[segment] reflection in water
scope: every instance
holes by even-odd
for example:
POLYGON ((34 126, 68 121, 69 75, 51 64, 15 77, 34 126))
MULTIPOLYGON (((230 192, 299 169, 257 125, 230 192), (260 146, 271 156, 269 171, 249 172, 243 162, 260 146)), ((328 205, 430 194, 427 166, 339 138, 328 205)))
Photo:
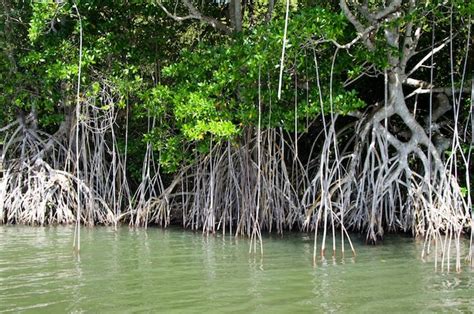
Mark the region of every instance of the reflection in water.
POLYGON ((173 229, 130 229, 123 227, 115 231, 111 228, 83 228, 80 257, 74 254, 72 248, 73 228, 63 227, 33 228, 26 227, 0 226, 0 312, 15 312, 27 310, 55 312, 94 312, 134 310, 139 311, 173 311, 206 312, 210 310, 248 312, 370 312, 395 311, 400 312, 452 310, 467 311, 474 309, 473 288, 473 270, 466 267, 462 273, 435 273, 431 262, 423 263, 419 257, 421 243, 402 237, 388 237, 382 246, 366 246, 355 238, 358 258, 338 256, 318 259, 313 266, 313 236, 306 234, 292 234, 281 237, 274 235, 264 237, 264 255, 248 253, 249 240, 220 235, 210 236, 173 229))

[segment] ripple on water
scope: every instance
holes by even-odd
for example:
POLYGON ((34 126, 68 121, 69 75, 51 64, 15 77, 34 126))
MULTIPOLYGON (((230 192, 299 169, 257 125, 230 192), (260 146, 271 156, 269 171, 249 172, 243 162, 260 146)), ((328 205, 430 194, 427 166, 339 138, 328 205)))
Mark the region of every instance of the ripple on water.
POLYGON ((420 245, 410 239, 398 237, 388 237, 383 246, 366 246, 355 237, 355 243, 358 254, 356 258, 341 258, 338 251, 335 258, 318 259, 316 265, 312 263, 313 241, 312 234, 289 234, 283 237, 264 236, 264 256, 249 254, 249 240, 220 235, 207 237, 187 231, 154 229, 142 230, 99 228, 82 230, 82 250, 79 259, 72 251, 73 228, 69 227, 30 228, 24 227, 0 226, 0 312, 44 311, 51 312, 114 312, 129 309, 140 312, 170 311, 185 312, 231 311, 240 312, 376 312, 389 311, 404 312, 474 310, 473 271, 468 269, 459 274, 435 274, 432 263, 424 263, 419 260, 420 245))

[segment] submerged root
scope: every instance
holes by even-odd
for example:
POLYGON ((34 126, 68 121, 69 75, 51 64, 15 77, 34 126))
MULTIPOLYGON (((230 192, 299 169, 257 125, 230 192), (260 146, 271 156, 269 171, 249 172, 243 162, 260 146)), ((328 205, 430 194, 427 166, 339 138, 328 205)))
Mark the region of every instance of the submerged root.
POLYGON ((367 235, 367 241, 374 242, 383 237, 385 231, 398 232, 411 232, 416 236, 423 236, 426 240, 424 254, 428 254, 433 243, 437 249, 435 260, 436 264, 440 255, 441 269, 450 269, 450 252, 455 251, 455 269, 460 270, 460 244, 462 237, 473 226, 469 208, 457 180, 440 160, 432 146, 427 146, 425 151, 420 148, 418 137, 414 136, 406 142, 399 140, 380 122, 373 119, 366 122, 361 122, 356 132, 359 136, 354 140, 354 149, 350 154, 338 156, 339 149, 335 131, 331 131, 327 139, 322 153, 320 170, 303 196, 302 204, 306 213, 306 224, 323 227, 322 252, 325 248, 326 234, 331 227, 334 237, 334 225, 338 228, 364 231, 367 235))
POLYGON ((272 129, 262 132, 260 144, 254 134, 248 133, 242 145, 236 145, 229 141, 213 145, 208 154, 196 156, 197 162, 183 170, 166 189, 162 189, 140 211, 143 217, 145 212, 149 221, 159 221, 166 225, 172 218, 181 220, 183 225, 193 230, 202 230, 204 234, 214 233, 221 229, 224 234, 245 235, 253 239, 260 239, 261 230, 282 232, 286 229, 299 228, 302 221, 297 186, 303 186, 301 181, 307 179, 307 174, 293 176, 289 169, 304 172, 304 168, 300 163, 292 165, 287 163, 288 156, 295 153, 284 139, 283 130, 272 129), (179 217, 169 217, 173 213, 179 213, 179 217), (256 151, 260 149, 260 156, 256 151))
POLYGON ((84 223, 89 224, 99 223, 104 224, 114 222, 114 216, 106 202, 86 185, 80 182, 73 176, 67 172, 51 168, 46 162, 37 160, 34 165, 25 165, 20 169, 14 166, 7 169, 2 182, 3 187, 0 192, 0 207, 2 211, 0 215, 3 222, 11 224, 28 224, 33 225, 56 224, 69 224, 75 222, 77 206, 77 194, 81 193, 84 203, 81 219, 84 223), (77 187, 79 184, 79 192, 77 187))
POLYGON ((113 106, 114 100, 113 91, 105 83, 100 94, 104 104, 96 105, 95 98, 87 99, 81 105, 79 121, 71 108, 66 108, 66 118, 52 136, 39 130, 35 112, 26 117, 19 113, 18 127, 12 134, 7 134, 2 159, 5 164, 3 178, 0 182, 0 222, 15 224, 70 224, 78 219, 85 224, 116 224, 122 207, 130 200, 128 186, 120 153, 118 151, 113 128, 116 116, 113 106), (102 109, 102 105, 110 105, 112 109, 102 109), (78 137, 72 136, 78 131, 78 137))
POLYGON ((389 107, 357 122, 354 127, 337 130, 335 116, 324 128, 321 151, 311 149, 305 165, 299 158, 297 140, 280 129, 254 130, 248 129, 238 144, 231 141, 212 143, 207 154, 196 153, 194 163, 182 169, 166 187, 163 183, 151 144, 147 145, 142 172, 142 182, 131 197, 126 177, 125 159, 117 149, 114 126, 116 114, 113 108, 114 97, 108 86, 104 87, 101 98, 109 101, 110 109, 102 109, 91 100, 84 103, 79 122, 71 113, 53 136, 37 131, 34 113, 27 117, 19 116, 16 129, 7 137, 3 159, 7 161, 3 178, 0 182, 0 221, 4 223, 47 224, 81 222, 85 224, 115 224, 122 219, 134 226, 146 226, 150 223, 166 226, 179 219, 184 226, 208 234, 218 232, 249 236, 255 252, 263 231, 282 233, 287 230, 315 231, 314 257, 316 258, 319 242, 321 255, 325 254, 328 239, 332 236, 332 252, 336 255, 336 231, 340 230, 343 255, 346 242, 354 253, 348 230, 358 230, 366 233, 368 242, 376 242, 387 232, 410 232, 425 239, 423 256, 434 252, 436 267, 449 270, 454 255, 456 271, 461 268, 461 237, 471 230, 471 247, 467 259, 473 263, 473 222, 470 201, 466 199, 452 170, 458 162, 454 154, 444 162, 417 122, 389 107), (410 127, 411 137, 402 139, 392 133, 383 119, 399 114, 410 127), (78 143, 71 135, 78 131, 78 143), (346 136, 352 130, 356 136, 346 136))
POLYGON ((373 119, 359 122, 355 127, 355 133, 360 135, 352 138, 353 142, 341 141, 335 126, 335 120, 329 125, 322 147, 317 158, 310 156, 311 164, 303 165, 299 159, 292 143, 288 143, 283 130, 271 129, 262 132, 262 141, 258 143, 256 134, 248 133, 242 145, 236 145, 230 142, 218 143, 212 146, 209 153, 196 156, 196 162, 182 171, 166 189, 159 183, 157 191, 150 190, 139 193, 155 193, 136 211, 142 213, 138 221, 159 223, 166 226, 172 220, 179 219, 185 227, 208 234, 220 231, 237 235, 245 235, 252 239, 259 239, 262 230, 278 232, 294 229, 315 232, 314 258, 318 252, 318 236, 322 236, 320 249, 321 255, 325 254, 328 239, 332 238, 332 253, 336 254, 336 231, 340 230, 343 255, 346 242, 355 255, 354 248, 348 233, 350 229, 366 232, 368 242, 377 242, 387 232, 410 232, 425 239, 424 255, 429 254, 435 246, 435 263, 443 269, 449 269, 451 256, 455 257, 455 268, 460 269, 460 249, 462 235, 472 229, 472 220, 468 204, 462 194, 458 181, 432 151, 433 147, 420 145, 415 138, 403 142, 392 134, 381 122, 373 119), (260 156, 256 153, 260 144, 260 156))
POLYGON ((206 233, 213 233, 220 229, 236 235, 240 234, 249 236, 261 230, 276 231, 281 234, 284 229, 290 229, 300 222, 299 199, 289 172, 285 154, 286 144, 280 132, 274 129, 265 132, 262 137, 262 143, 256 143, 256 137, 247 136, 245 144, 237 147, 229 142, 215 145, 209 154, 202 157, 195 167, 191 168, 187 176, 182 177, 187 181, 182 185, 190 189, 182 191, 179 205, 183 210, 183 224, 193 229, 202 229, 206 233), (257 148, 261 144, 261 161, 257 160, 257 148), (274 142, 279 138, 279 146, 274 142))

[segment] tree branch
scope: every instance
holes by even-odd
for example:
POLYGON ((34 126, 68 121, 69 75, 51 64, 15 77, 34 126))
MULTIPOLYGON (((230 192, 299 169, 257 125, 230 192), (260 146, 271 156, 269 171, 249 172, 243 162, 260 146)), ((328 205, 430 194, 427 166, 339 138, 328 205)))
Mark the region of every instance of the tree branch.
POLYGON ((431 92, 432 93, 443 93, 449 96, 453 95, 453 91, 455 93, 462 93, 466 94, 471 92, 471 86, 466 86, 461 89, 454 89, 451 87, 441 87, 429 89, 426 89, 420 88, 414 91, 409 95, 405 97, 406 99, 416 94, 427 94, 431 92))
MULTIPOLYGON (((419 39, 421 36, 422 30, 421 26, 417 26, 413 34, 414 21, 409 21, 407 25, 404 38, 402 51, 401 66, 403 72, 405 72, 406 66, 411 57, 415 54, 415 51, 418 44, 419 39)), ((410 0, 409 7, 409 13, 414 12, 416 4, 415 0, 410 0)))
POLYGON ((383 19, 389 15, 396 12, 400 9, 402 1, 400 0, 394 0, 384 9, 372 15, 373 19, 374 19, 377 21, 379 21, 383 19))
POLYGON ((343 46, 339 45, 338 47, 341 48, 346 49, 361 39, 364 40, 366 45, 369 50, 374 50, 374 45, 373 41, 369 37, 372 32, 376 31, 380 22, 399 10, 401 6, 401 0, 396 0, 392 1, 390 5, 379 11, 373 14, 368 11, 367 4, 362 5, 359 9, 360 13, 372 24, 367 27, 363 25, 359 19, 352 13, 345 0, 340 0, 339 4, 341 9, 346 17, 349 21, 355 28, 358 34, 356 38, 348 44, 343 46))
POLYGON ((425 89, 429 88, 433 88, 433 85, 428 82, 416 79, 411 78, 407 78, 404 83, 406 85, 408 85, 417 88, 421 88, 425 89))
POLYGON ((176 21, 181 22, 185 20, 194 19, 198 19, 198 17, 193 15, 181 16, 181 17, 171 13, 167 9, 161 2, 162 1, 157 1, 158 6, 164 11, 166 15, 176 21))
POLYGON ((18 121, 13 121, 13 122, 1 128, 0 127, 0 132, 5 132, 9 130, 11 128, 17 124, 18 124, 18 121))
POLYGON ((351 41, 348 43, 344 44, 340 44, 333 39, 325 39, 314 41, 312 42, 315 44, 319 44, 329 42, 333 44, 339 49, 349 49, 360 40, 362 39, 366 39, 368 35, 374 31, 376 31, 378 25, 373 25, 368 27, 361 32, 358 32, 356 37, 351 41))
POLYGON ((354 16, 347 5, 346 1, 344 0, 340 0, 340 7, 342 10, 344 14, 351 24, 356 28, 357 32, 362 33, 364 29, 364 27, 360 21, 354 16))
POLYGON ((454 89, 451 87, 436 87, 425 81, 409 78, 407 78, 404 82, 405 85, 411 86, 417 89, 404 98, 407 99, 417 94, 438 93, 443 93, 449 96, 453 94, 453 92, 458 93, 470 93, 472 90, 472 86, 470 86, 471 82, 468 80, 463 88, 454 89))
POLYGON ((158 5, 165 13, 169 17, 176 21, 181 22, 187 20, 193 19, 198 20, 213 27, 214 28, 226 34, 231 34, 233 30, 230 27, 214 18, 207 16, 203 15, 189 0, 182 0, 182 2, 187 9, 189 14, 185 16, 177 16, 176 14, 172 13, 163 5, 161 0, 157 0, 158 5))
POLYGON ((408 78, 411 75, 421 67, 430 57, 438 52, 444 48, 452 39, 453 38, 446 38, 442 44, 441 44, 437 47, 433 49, 414 66, 407 75, 408 78))
POLYGON ((357 9, 362 16, 368 21, 371 23, 374 22, 373 18, 369 11, 368 6, 368 2, 369 1, 365 0, 363 4, 357 7, 357 9))

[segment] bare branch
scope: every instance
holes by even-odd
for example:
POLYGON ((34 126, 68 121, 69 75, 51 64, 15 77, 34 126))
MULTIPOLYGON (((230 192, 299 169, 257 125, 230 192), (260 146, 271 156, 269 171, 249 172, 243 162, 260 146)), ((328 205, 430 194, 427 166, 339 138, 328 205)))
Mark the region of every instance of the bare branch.
MULTIPOLYGON (((389 15, 394 13, 398 11, 400 9, 402 1, 400 0, 394 0, 391 4, 386 7, 375 13, 371 13, 369 10, 368 5, 368 1, 364 1, 361 5, 356 6, 357 11, 369 22, 372 24, 382 20, 389 16, 389 15)), ((343 12, 346 13, 346 11, 343 12)))
POLYGON ((353 40, 346 44, 338 44, 335 40, 329 39, 316 41, 315 43, 332 42, 338 49, 348 49, 361 40, 363 40, 367 48, 370 50, 374 50, 374 44, 371 38, 374 33, 379 29, 382 20, 389 21, 398 18, 399 15, 390 15, 398 11, 401 5, 401 0, 394 0, 389 6, 377 13, 373 14, 370 13, 367 6, 367 0, 362 5, 357 7, 358 11, 372 24, 368 26, 364 26, 360 20, 352 13, 345 0, 340 0, 340 6, 347 19, 355 28, 357 32, 357 36, 353 40))
MULTIPOLYGON (((341 49, 347 49, 361 39, 363 40, 367 48, 372 51, 374 48, 374 44, 370 36, 372 33, 378 29, 380 19, 376 19, 369 13, 367 8, 361 10, 367 11, 363 13, 364 16, 367 15, 367 19, 373 24, 366 27, 361 22, 351 11, 346 2, 346 0, 340 0, 340 6, 344 14, 349 21, 355 28, 358 34, 354 40, 347 44, 343 46, 339 45, 341 49)), ((398 0, 393 3, 397 3, 401 0, 398 0)), ((389 14, 384 14, 383 17, 385 17, 389 14)), ((392 13, 392 11, 389 12, 392 13)))
POLYGON ((433 88, 434 86, 428 82, 416 79, 411 78, 407 78, 404 83, 404 84, 417 88, 421 88, 425 89, 429 88, 433 88))
POLYGON ((338 49, 349 49, 360 40, 366 38, 371 33, 377 29, 377 26, 374 25, 367 28, 362 32, 358 33, 356 37, 350 42, 345 44, 340 44, 334 40, 332 39, 325 39, 314 41, 312 42, 315 44, 319 44, 329 42, 333 43, 338 49))
POLYGON ((453 95, 453 91, 458 94, 459 93, 470 93, 471 91, 471 86, 467 86, 469 87, 464 87, 461 89, 454 89, 454 91, 452 87, 442 87, 430 89, 423 89, 421 88, 414 91, 413 93, 406 97, 407 98, 413 94, 427 94, 431 92, 432 93, 443 93, 449 96, 453 95))
POLYGON ((232 33, 232 28, 214 18, 207 16, 203 15, 189 0, 182 0, 183 4, 187 9, 189 14, 185 16, 177 16, 176 14, 172 13, 162 4, 161 0, 156 0, 159 7, 164 11, 166 15, 176 21, 181 22, 187 20, 193 19, 198 20, 206 24, 210 25, 214 28, 226 34, 232 33))
POLYGON ((194 19, 198 19, 198 17, 196 16, 191 15, 183 16, 181 17, 171 13, 167 9, 161 2, 162 1, 158 1, 157 3, 160 7, 166 14, 169 17, 176 21, 181 22, 185 20, 194 19))
POLYGON ((467 81, 464 87, 455 89, 451 87, 436 87, 425 81, 409 78, 404 81, 404 84, 410 86, 417 88, 413 92, 406 96, 405 99, 411 98, 413 96, 418 94, 439 93, 443 93, 449 96, 455 93, 470 93, 474 89, 470 86, 471 82, 467 81))
POLYGON ((11 123, 1 128, 0 127, 0 132, 5 132, 17 124, 18 124, 18 121, 15 121, 11 123))
POLYGON ((408 78, 411 75, 423 65, 430 57, 438 52, 444 48, 452 39, 453 38, 446 38, 442 44, 441 44, 437 47, 433 49, 415 65, 407 75, 408 78))

